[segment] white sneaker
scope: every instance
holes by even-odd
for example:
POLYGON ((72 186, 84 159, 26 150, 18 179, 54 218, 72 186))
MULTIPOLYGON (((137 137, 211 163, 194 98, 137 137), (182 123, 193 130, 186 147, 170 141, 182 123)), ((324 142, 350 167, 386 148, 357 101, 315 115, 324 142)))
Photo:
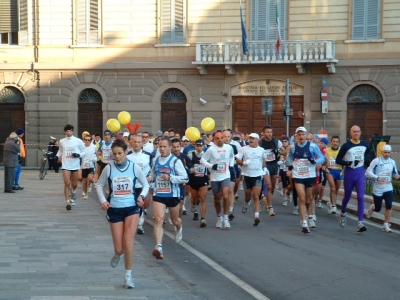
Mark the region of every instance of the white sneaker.
POLYGON ((83 190, 82 192, 82 196, 85 196, 85 192, 83 190))
POLYGON ((70 199, 70 203, 72 206, 76 206, 76 204, 74 200, 72 199, 70 199))
POLYGON ((333 214, 337 214, 337 210, 336 206, 332 206, 331 212, 329 213, 333 214))
POLYGON ((176 243, 180 243, 182 240, 182 224, 178 233, 175 229, 175 241, 176 243))
POLYGON ((282 189, 280 192, 281 197, 282 196, 284 196, 283 191, 282 189))
POLYGON ((88 199, 88 193, 84 193, 83 199, 86 200, 88 199))
POLYGON ((344 213, 340 213, 340 225, 343 229, 346 225, 346 213, 342 214, 344 213))
POLYGON ((293 215, 298 215, 299 214, 298 210, 298 206, 294 206, 293 211, 292 210, 293 215))
POLYGON ((282 204, 283 206, 287 206, 288 203, 287 200, 284 200, 282 204))
POLYGON ((134 281, 133 283, 133 278, 131 277, 125 277, 125 282, 124 286, 126 289, 130 289, 135 288, 134 281))
POLYGON ((385 225, 385 223, 382 228, 382 231, 387 233, 391 233, 392 231, 390 227, 390 224, 385 225))
POLYGON ((224 219, 223 223, 224 221, 224 228, 227 229, 231 228, 231 227, 230 223, 228 219, 224 219))
POLYGON ((121 259, 122 259, 123 255, 119 255, 115 253, 111 259, 110 263, 112 268, 116 268, 119 264, 121 259))
POLYGON ((308 226, 311 228, 315 228, 316 226, 315 222, 314 222, 313 218, 308 218, 308 226))
POLYGON ((322 201, 318 201, 317 206, 317 208, 322 208, 322 201))
POLYGON ((216 227, 218 228, 222 228, 223 222, 223 217, 221 216, 222 217, 217 217, 216 227))
POLYGON ((375 205, 373 204, 371 204, 366 214, 365 213, 366 218, 370 218, 372 215, 374 211, 375 207, 375 205))
POLYGON ((67 200, 66 203, 66 209, 67 211, 71 210, 71 204, 70 200, 67 200))

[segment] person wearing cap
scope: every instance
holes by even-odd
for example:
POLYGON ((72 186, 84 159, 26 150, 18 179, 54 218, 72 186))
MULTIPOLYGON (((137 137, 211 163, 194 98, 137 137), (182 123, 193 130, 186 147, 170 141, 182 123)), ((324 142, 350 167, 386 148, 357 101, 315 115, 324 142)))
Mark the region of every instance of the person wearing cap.
POLYGON ((346 225, 346 214, 347 206, 351 198, 354 188, 356 189, 358 206, 357 208, 358 220, 358 225, 357 232, 363 232, 367 230, 366 226, 363 224, 364 212, 364 198, 365 176, 365 171, 364 166, 368 158, 368 144, 364 141, 360 141, 361 131, 359 126, 355 125, 350 128, 350 134, 351 138, 342 145, 336 158, 336 163, 345 167, 343 172, 344 178, 343 182, 344 188, 344 196, 342 201, 342 205, 340 217, 340 225, 343 229, 346 225))
POLYGON ((4 168, 4 193, 15 193, 15 190, 13 188, 15 173, 15 168, 17 168, 19 163, 20 144, 18 142, 18 135, 14 132, 12 132, 7 139, 4 144, 3 158, 4 168))
POLYGON ((154 146, 150 139, 150 135, 149 132, 145 131, 143 131, 142 134, 142 140, 143 150, 149 153, 152 153, 154 149, 154 146))
POLYGON ((14 179, 13 190, 23 190, 24 188, 19 185, 19 182, 22 169, 22 158, 26 158, 26 154, 25 147, 23 139, 24 133, 24 129, 20 128, 18 128, 15 133, 16 133, 18 137, 18 141, 20 148, 20 150, 18 160, 19 161, 18 165, 15 169, 15 175, 14 179))
POLYGON ((211 187, 214 198, 214 204, 217 215, 216 228, 225 228, 227 229, 231 227, 228 217, 229 213, 229 204, 230 172, 230 167, 233 167, 234 163, 234 154, 233 149, 230 145, 224 144, 224 140, 222 132, 216 132, 214 136, 214 142, 212 146, 210 146, 201 159, 200 162, 208 168, 210 172, 211 187), (223 199, 223 216, 221 209, 221 195, 223 199))
POLYGON ((366 214, 366 218, 370 218, 374 212, 380 212, 383 199, 385 202, 385 206, 384 221, 382 231, 389 233, 393 232, 390 227, 390 220, 392 212, 392 206, 394 198, 393 186, 391 182, 393 177, 397 181, 400 177, 396 166, 396 162, 390 157, 392 149, 390 145, 387 144, 382 147, 382 156, 373 159, 366 172, 366 175, 370 178, 374 179, 373 190, 372 194, 374 202, 369 208, 366 214))
POLYGON ((209 173, 206 167, 200 161, 205 152, 204 151, 205 144, 203 139, 199 139, 195 141, 195 151, 190 152, 187 156, 187 166, 189 170, 189 183, 191 194, 191 203, 192 211, 194 215, 192 220, 198 220, 198 211, 196 205, 200 199, 200 215, 201 213, 200 227, 206 227, 207 223, 205 218, 206 216, 206 198, 208 190, 209 182, 208 175, 209 173))
POLYGON ((259 136, 256 132, 249 135, 249 145, 241 148, 236 156, 237 160, 237 164, 242 166, 242 172, 244 176, 245 200, 244 204, 242 208, 242 213, 246 213, 252 197, 253 195, 254 205, 253 203, 254 215, 255 216, 253 226, 257 226, 260 222, 259 213, 260 210, 259 205, 259 199, 261 192, 262 184, 264 179, 264 175, 269 173, 266 167, 266 153, 264 149, 258 145, 259 136))
POLYGON ((54 157, 58 151, 58 149, 54 154, 53 149, 55 145, 55 141, 58 139, 50 135, 50 141, 48 144, 48 156, 47 154, 48 161, 49 167, 48 165, 48 170, 52 170, 53 168, 55 171, 55 166, 54 157))
POLYGON ((339 136, 335 135, 331 137, 331 147, 327 147, 326 149, 328 160, 327 171, 325 172, 325 176, 328 182, 330 189, 330 200, 327 204, 329 214, 336 214, 337 212, 336 206, 337 196, 338 191, 341 185, 342 177, 341 172, 342 174, 342 166, 336 163, 336 158, 339 152, 340 146, 340 140, 339 136))
MULTIPOLYGON (((129 138, 130 147, 132 148, 132 153, 128 154, 127 158, 139 166, 142 170, 146 178, 149 185, 151 181, 150 178, 151 164, 152 158, 151 153, 147 152, 148 151, 143 150, 143 138, 137 135, 131 134, 129 138)), ((142 235, 145 233, 143 226, 144 222, 144 210, 148 208, 150 203, 150 195, 151 194, 147 193, 144 198, 144 204, 143 209, 140 213, 139 221, 137 229, 137 234, 142 235)), ((136 182, 135 187, 135 192, 138 196, 142 191, 142 185, 138 182, 136 182)))
POLYGON ((310 232, 309 225, 306 218, 307 210, 311 204, 312 192, 313 186, 316 180, 316 169, 324 163, 325 159, 318 146, 314 143, 306 140, 307 131, 305 127, 298 127, 295 132, 297 136, 298 141, 292 145, 289 151, 287 162, 289 167, 288 176, 292 176, 298 197, 299 203, 299 211, 301 220, 302 232, 305 234, 310 232))
POLYGON ((267 195, 264 195, 265 199, 264 205, 266 209, 270 216, 276 216, 273 207, 273 195, 276 185, 277 180, 277 176, 279 172, 279 168, 277 162, 279 158, 279 155, 283 155, 288 154, 283 146, 282 142, 275 138, 273 138, 273 129, 271 125, 267 125, 263 127, 264 139, 260 141, 260 146, 265 149, 266 153, 266 165, 270 174, 264 176, 265 180, 268 179, 265 177, 269 176, 271 183, 271 188, 267 190, 267 195))
POLYGON ((74 137, 73 134, 74 127, 70 124, 64 125, 64 130, 66 137, 60 140, 58 153, 55 158, 57 161, 60 156, 62 159, 62 165, 64 184, 64 193, 66 201, 66 208, 68 211, 71 210, 71 206, 75 206, 76 195, 76 191, 78 178, 78 171, 80 168, 80 158, 83 158, 85 155, 85 147, 81 139, 74 137))

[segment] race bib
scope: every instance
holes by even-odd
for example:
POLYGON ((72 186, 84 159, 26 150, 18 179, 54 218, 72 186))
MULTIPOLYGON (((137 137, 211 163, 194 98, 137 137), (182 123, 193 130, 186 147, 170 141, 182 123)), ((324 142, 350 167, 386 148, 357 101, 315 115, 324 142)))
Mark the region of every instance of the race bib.
POLYGON ((385 185, 391 184, 391 180, 392 176, 390 175, 393 175, 389 172, 380 172, 378 176, 381 178, 385 179, 384 180, 383 182, 380 182, 380 184, 385 185))
POLYGON ((270 162, 275 160, 275 155, 272 151, 271 153, 271 150, 266 150, 265 155, 265 160, 266 162, 270 162))
POLYGON ((216 173, 226 173, 227 168, 227 164, 226 162, 222 162, 217 164, 217 168, 216 173))
POLYGON ((122 197, 133 193, 133 188, 132 179, 129 177, 117 177, 113 179, 113 191, 114 197, 122 197))
POLYGON ((205 166, 203 165, 195 164, 194 166, 195 172, 195 176, 198 177, 203 177, 205 174, 205 166))
POLYGON ((305 178, 310 176, 310 170, 309 161, 306 159, 299 159, 293 163, 293 167, 295 168, 296 172, 299 177, 303 177, 305 178))
POLYGON ((360 161, 359 162, 359 166, 361 162, 362 164, 364 160, 364 152, 362 151, 357 151, 353 153, 353 161, 356 160, 360 161))
POLYGON ((71 155, 74 153, 74 148, 66 148, 65 153, 65 157, 68 158, 75 158, 71 155))
POLYGON ((336 158, 330 158, 329 163, 329 168, 336 169, 340 168, 339 167, 338 163, 337 165, 336 162, 336 158))
POLYGON ((171 184, 169 180, 165 180, 160 176, 158 176, 156 180, 156 183, 157 193, 161 193, 160 194, 164 193, 168 194, 171 193, 171 184))
POLYGON ((87 169, 92 167, 92 163, 90 159, 84 159, 83 162, 83 168, 87 169))
POLYGON ((108 163, 112 162, 112 158, 111 151, 112 150, 107 149, 103 150, 102 156, 102 160, 104 163, 108 163))

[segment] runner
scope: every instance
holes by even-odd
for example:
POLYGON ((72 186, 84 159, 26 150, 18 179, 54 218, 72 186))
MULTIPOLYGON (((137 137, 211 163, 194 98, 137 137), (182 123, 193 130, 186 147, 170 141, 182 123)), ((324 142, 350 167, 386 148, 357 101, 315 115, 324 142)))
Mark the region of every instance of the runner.
POLYGON ((342 166, 337 164, 336 163, 336 158, 339 152, 340 146, 340 140, 339 136, 332 136, 331 141, 331 146, 326 149, 328 157, 328 167, 327 171, 325 175, 329 184, 330 190, 330 200, 327 205, 329 214, 336 214, 337 212, 336 206, 337 198, 337 194, 339 189, 341 185, 341 180, 342 166))
MULTIPOLYGON (((290 184, 290 180, 287 175, 288 168, 285 163, 287 158, 287 155, 281 155, 279 161, 278 160, 279 170, 279 175, 281 180, 282 186, 281 195, 283 195, 283 206, 287 206, 288 201, 291 202, 291 198, 290 197, 287 193, 288 189, 288 187, 290 184)), ((281 141, 286 152, 288 152, 290 148, 290 139, 286 136, 281 137, 281 141)))
POLYGON ((224 144, 224 139, 221 132, 217 132, 214 136, 214 143, 208 149, 200 160, 201 164, 205 165, 210 171, 210 176, 211 186, 214 198, 214 204, 217 215, 217 219, 216 228, 225 228, 227 229, 231 227, 228 217, 229 211, 229 203, 230 173, 230 169, 233 168, 234 162, 234 154, 233 149, 230 145, 224 144), (224 215, 221 214, 221 194, 223 199, 223 211, 224 215))
POLYGON ((392 149, 390 145, 387 144, 382 147, 382 156, 374 159, 372 161, 366 172, 366 175, 371 178, 375 179, 373 186, 373 194, 374 204, 371 204, 366 214, 366 218, 370 218, 374 212, 380 212, 383 199, 385 203, 384 223, 382 229, 383 232, 391 233, 390 224, 389 222, 391 217, 393 200, 394 200, 393 186, 391 182, 392 181, 392 177, 397 180, 400 178, 396 165, 396 162, 390 158, 392 149))
POLYGON ((97 159, 96 155, 97 149, 95 145, 91 143, 91 139, 90 135, 86 135, 83 137, 85 148, 85 155, 82 160, 81 166, 82 172, 82 182, 83 186, 82 188, 84 193, 83 198, 84 200, 88 199, 88 194, 91 190, 89 188, 92 182, 94 174, 94 170, 97 159))
POLYGON ((66 137, 60 140, 59 145, 59 149, 55 159, 57 162, 60 156, 62 160, 62 167, 64 183, 64 193, 66 201, 66 208, 68 211, 71 210, 71 206, 75 206, 76 194, 77 183, 78 177, 78 172, 77 172, 80 168, 80 158, 85 156, 85 147, 81 139, 75 137, 73 134, 74 127, 68 123, 64 128, 64 130, 66 137))
POLYGON ((144 151, 146 151, 148 153, 152 153, 154 149, 154 145, 153 144, 150 140, 150 136, 149 132, 145 131, 143 131, 141 136, 142 140, 143 147, 142 147, 144 151))
POLYGON ((109 130, 105 130, 104 133, 104 140, 99 144, 98 153, 98 158, 96 172, 94 181, 97 182, 97 179, 100 175, 105 166, 113 161, 113 159, 111 147, 113 142, 111 139, 111 131, 109 130))
POLYGON ((196 150, 190 153, 187 157, 187 165, 190 171, 189 178, 190 192, 191 190, 192 208, 194 215, 192 220, 198 220, 198 212, 196 206, 200 199, 200 212, 201 216, 200 227, 206 227, 207 223, 205 219, 206 213, 206 197, 208 189, 209 184, 208 175, 208 171, 206 167, 199 162, 204 154, 204 142, 201 138, 195 142, 196 150))
POLYGON ((290 171, 288 172, 288 176, 292 175, 299 201, 299 209, 301 221, 302 231, 305 234, 310 232, 309 226, 306 217, 306 212, 311 203, 313 185, 314 185, 316 178, 316 168, 320 167, 325 159, 321 152, 316 144, 306 140, 306 135, 307 131, 305 127, 298 127, 295 132, 297 136, 298 141, 291 146, 288 157, 288 162, 290 171))
POLYGON ((259 136, 256 132, 249 135, 249 146, 245 146, 240 149, 238 154, 236 155, 238 164, 243 166, 243 170, 245 191, 245 202, 242 209, 242 213, 246 213, 251 200, 251 196, 253 195, 254 204, 253 205, 255 218, 254 221, 253 226, 257 226, 260 222, 259 213, 260 209, 259 204, 259 198, 261 191, 263 179, 264 175, 268 175, 268 170, 265 166, 266 151, 258 145, 259 140, 259 136))
POLYGON ((136 164, 127 159, 127 146, 123 140, 116 140, 112 146, 112 154, 115 159, 115 161, 107 165, 102 172, 97 184, 97 193, 103 211, 107 211, 106 217, 109 223, 114 245, 114 249, 115 253, 111 259, 110 263, 113 268, 117 267, 122 257, 124 256, 125 268, 125 282, 124 287, 130 289, 135 287, 132 275, 132 271, 134 256, 134 240, 140 212, 144 204, 144 199, 148 193, 149 187, 148 183, 140 167, 136 164), (138 180, 143 188, 140 194, 136 194, 134 188, 136 181, 138 180), (103 188, 107 183, 110 192, 107 198, 104 196, 103 188))
POLYGON ((358 232, 365 232, 367 229, 363 223, 364 211, 364 198, 365 172, 364 165, 367 160, 368 146, 366 142, 360 140, 361 132, 360 127, 355 125, 351 127, 350 132, 351 139, 342 145, 336 159, 336 163, 344 166, 344 190, 345 194, 342 203, 340 218, 340 225, 343 229, 346 225, 346 209, 352 195, 353 188, 355 188, 357 193, 358 211, 358 232))
POLYGON ((185 169, 181 161, 171 154, 171 140, 165 136, 160 138, 159 146, 160 154, 155 160, 151 173, 151 179, 155 180, 154 194, 153 199, 153 211, 155 219, 154 233, 156 245, 151 254, 158 259, 164 259, 162 244, 163 232, 163 223, 165 216, 166 208, 169 208, 171 220, 175 228, 175 242, 178 243, 182 240, 182 221, 179 217, 180 199, 179 201, 180 193, 179 184, 186 183, 188 182, 188 177, 185 169))
MULTIPOLYGON (((143 141, 142 137, 130 133, 129 138, 130 145, 132 149, 132 153, 126 157, 140 167, 145 176, 148 183, 152 182, 151 181, 150 173, 151 169, 151 154, 143 150, 142 151, 143 141)), ((143 226, 144 222, 144 211, 149 207, 150 203, 150 195, 149 193, 143 198, 144 200, 143 210, 141 210, 140 215, 137 231, 137 234, 142 235, 145 233, 143 226)), ((140 182, 136 182, 135 191, 136 195, 140 194, 143 188, 140 182)))
POLYGON ((276 185, 277 177, 279 170, 277 162, 279 158, 279 155, 286 155, 287 153, 285 149, 282 144, 282 142, 272 137, 273 135, 273 129, 271 125, 267 125, 263 127, 264 138, 259 145, 266 151, 266 161, 269 174, 264 176, 264 180, 266 180, 266 176, 270 178, 271 188, 267 189, 266 202, 264 205, 266 209, 270 216, 275 216, 274 210, 272 206, 273 202, 273 195, 276 185))

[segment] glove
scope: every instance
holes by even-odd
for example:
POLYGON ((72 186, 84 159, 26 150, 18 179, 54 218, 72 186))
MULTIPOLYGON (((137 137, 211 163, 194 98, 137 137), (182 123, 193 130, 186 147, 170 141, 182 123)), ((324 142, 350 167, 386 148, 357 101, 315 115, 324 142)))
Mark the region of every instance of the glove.
POLYGON ((354 166, 357 166, 358 165, 360 161, 359 160, 355 160, 354 162, 354 166))
POLYGON ((316 164, 315 160, 313 159, 315 158, 309 157, 308 158, 309 162, 312 164, 316 164))
POLYGON ((247 165, 250 164, 250 159, 246 159, 248 160, 243 161, 243 165, 247 165))
POLYGON ((80 156, 80 154, 76 153, 72 153, 72 156, 76 158, 79 158, 80 156))
POLYGON ((217 170, 218 168, 218 164, 214 164, 212 167, 212 170, 217 170))

